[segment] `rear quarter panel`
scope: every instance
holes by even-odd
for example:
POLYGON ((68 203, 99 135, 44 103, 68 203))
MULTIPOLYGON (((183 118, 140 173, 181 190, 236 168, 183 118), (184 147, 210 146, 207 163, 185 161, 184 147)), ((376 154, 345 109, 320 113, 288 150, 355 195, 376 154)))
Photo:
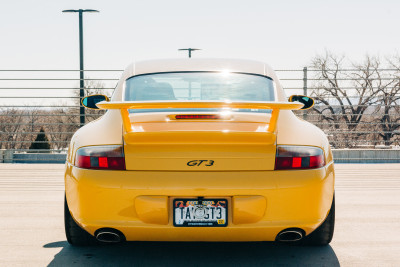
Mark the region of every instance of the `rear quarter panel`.
POLYGON ((277 127, 278 131, 277 138, 277 145, 295 145, 314 146, 322 148, 324 151, 326 163, 330 163, 333 159, 329 143, 327 138, 324 132, 316 126, 310 123, 299 118, 290 111, 281 111, 279 118, 277 127))
POLYGON ((83 127, 78 130, 73 136, 71 140, 69 150, 68 149, 67 161, 74 165, 76 151, 81 147, 87 146, 100 145, 116 145, 123 144, 122 133, 122 122, 119 110, 108 110, 105 115, 98 119, 94 121, 89 123, 83 127))

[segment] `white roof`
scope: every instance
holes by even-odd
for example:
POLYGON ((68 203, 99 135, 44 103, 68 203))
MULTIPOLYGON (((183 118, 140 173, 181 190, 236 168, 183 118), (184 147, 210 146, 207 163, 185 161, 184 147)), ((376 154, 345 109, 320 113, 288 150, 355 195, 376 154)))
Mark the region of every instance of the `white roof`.
POLYGON ((265 63, 253 60, 235 59, 217 59, 213 58, 211 59, 187 58, 185 59, 167 59, 151 60, 136 62, 128 66, 123 73, 117 86, 112 98, 112 101, 122 101, 122 94, 124 81, 130 77, 137 75, 151 73, 173 72, 186 71, 224 71, 246 73, 256 74, 268 76, 276 82, 277 88, 277 101, 285 101, 286 97, 283 91, 279 81, 273 70, 265 63))

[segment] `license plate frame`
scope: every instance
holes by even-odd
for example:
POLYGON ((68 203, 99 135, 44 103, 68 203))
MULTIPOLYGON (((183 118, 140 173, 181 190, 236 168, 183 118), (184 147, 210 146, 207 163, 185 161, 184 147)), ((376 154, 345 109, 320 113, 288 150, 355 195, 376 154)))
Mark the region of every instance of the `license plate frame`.
MULTIPOLYGON (((228 224, 228 200, 223 198, 197 199, 199 198, 178 198, 173 200, 172 212, 173 214, 173 225, 176 227, 226 227, 228 224), (218 213, 218 207, 222 208, 221 209, 221 219, 216 218, 207 221, 200 219, 193 218, 192 220, 181 219, 177 224, 177 213, 183 216, 183 212, 182 208, 191 208, 189 207, 192 206, 192 212, 189 217, 193 215, 195 211, 194 209, 205 209, 209 217, 210 215, 217 218, 217 215, 214 216, 213 212, 218 213), (180 212, 175 211, 180 208, 180 212), (199 201, 202 202, 202 205, 199 204, 199 201)), ((187 209, 185 209, 186 213, 187 209)))

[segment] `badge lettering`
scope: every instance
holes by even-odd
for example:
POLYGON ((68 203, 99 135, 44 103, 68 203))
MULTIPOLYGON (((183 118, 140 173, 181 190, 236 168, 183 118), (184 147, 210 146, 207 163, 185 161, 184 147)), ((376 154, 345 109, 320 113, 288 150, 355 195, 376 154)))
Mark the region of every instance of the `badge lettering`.
POLYGON ((196 166, 197 164, 197 160, 193 160, 186 163, 188 164, 186 165, 191 166, 196 166))
POLYGON ((206 167, 212 166, 214 165, 214 161, 212 160, 193 160, 188 162, 187 161, 187 166, 208 166, 206 167))

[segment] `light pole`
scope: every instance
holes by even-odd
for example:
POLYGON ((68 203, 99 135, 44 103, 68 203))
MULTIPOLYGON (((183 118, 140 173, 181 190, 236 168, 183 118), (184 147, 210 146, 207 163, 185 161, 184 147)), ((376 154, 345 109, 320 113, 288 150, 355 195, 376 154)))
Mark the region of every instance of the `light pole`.
POLYGON ((183 49, 177 49, 180 51, 188 51, 188 57, 191 58, 192 52, 193 51, 201 50, 202 49, 192 48, 185 48, 183 49))
POLYGON ((83 23, 82 19, 84 11, 85 12, 99 12, 98 10, 88 9, 79 9, 77 10, 64 10, 61 12, 68 13, 79 13, 79 38, 80 58, 80 127, 82 127, 85 123, 85 108, 82 104, 82 99, 84 96, 84 67, 83 46, 83 23))

